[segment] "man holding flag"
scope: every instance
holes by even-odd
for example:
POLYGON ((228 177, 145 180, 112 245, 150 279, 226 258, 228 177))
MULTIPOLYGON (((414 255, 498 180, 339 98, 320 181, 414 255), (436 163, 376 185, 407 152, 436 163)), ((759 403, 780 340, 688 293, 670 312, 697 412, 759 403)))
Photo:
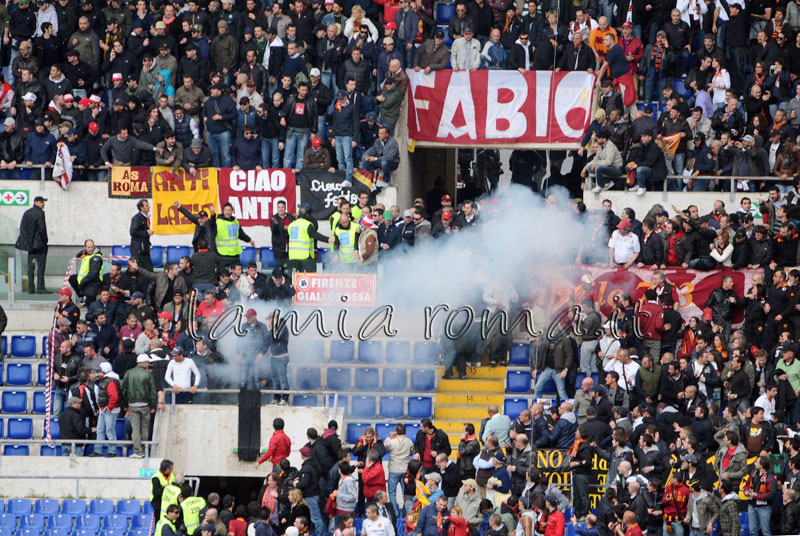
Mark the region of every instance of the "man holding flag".
MULTIPOLYGON (((671 158, 672 168, 674 175, 682 175, 685 165, 687 145, 687 141, 692 140, 692 133, 687 121, 681 115, 677 106, 672 106, 669 111, 669 117, 664 120, 661 131, 662 133, 661 137, 666 146, 665 150, 668 160, 671 158)), ((667 188, 671 191, 682 191, 682 179, 669 179, 667 188)))
POLYGON ((628 115, 629 121, 633 121, 635 118, 636 89, 634 83, 633 73, 623 51, 622 47, 616 43, 615 35, 611 33, 607 33, 603 38, 603 44, 606 50, 608 50, 597 77, 597 86, 600 87, 604 76, 608 75, 612 80, 616 89, 622 94, 625 111, 628 115))

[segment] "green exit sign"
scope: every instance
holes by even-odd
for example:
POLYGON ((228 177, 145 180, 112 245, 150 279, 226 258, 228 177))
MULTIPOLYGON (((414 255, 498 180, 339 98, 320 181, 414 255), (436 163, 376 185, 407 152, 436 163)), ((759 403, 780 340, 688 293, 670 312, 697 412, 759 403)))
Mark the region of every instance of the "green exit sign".
POLYGON ((29 206, 30 203, 29 190, 12 190, 0 189, 0 205, 5 206, 29 206))
POLYGON ((155 474, 156 470, 155 468, 140 468, 139 472, 140 478, 148 479, 152 479, 152 478, 155 474))

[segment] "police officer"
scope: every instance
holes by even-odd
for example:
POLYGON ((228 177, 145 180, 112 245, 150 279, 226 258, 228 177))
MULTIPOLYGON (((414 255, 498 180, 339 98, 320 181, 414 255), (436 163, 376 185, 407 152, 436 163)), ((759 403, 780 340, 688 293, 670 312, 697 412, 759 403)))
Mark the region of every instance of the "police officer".
POLYGON ((288 228, 289 235, 288 268, 290 272, 297 270, 305 272, 316 272, 315 241, 329 242, 329 238, 319 233, 317 229, 317 222, 311 218, 311 205, 303 202, 298 209, 298 217, 288 228))
POLYGON ((161 505, 163 492, 169 485, 173 483, 175 476, 173 472, 173 462, 165 458, 161 463, 159 469, 151 479, 151 488, 150 501, 154 512, 160 516, 161 512, 161 505))
POLYGON ((243 230, 237 219, 233 215, 233 207, 229 202, 223 206, 222 215, 212 216, 212 228, 215 229, 215 240, 217 252, 219 256, 219 269, 230 269, 230 267, 240 262, 239 256, 242 252, 242 248, 239 244, 239 240, 246 242, 255 248, 255 243, 243 230))
POLYGON ((180 513, 180 507, 176 504, 172 504, 167 508, 165 516, 157 522, 155 529, 154 536, 177 536, 178 531, 175 523, 180 513))
POLYGON ((69 276, 69 283, 75 289, 78 296, 82 299, 81 303, 87 306, 91 304, 95 299, 101 283, 100 277, 103 265, 103 259, 99 248, 95 246, 93 240, 89 239, 84 242, 84 249, 75 256, 81 260, 76 274, 69 276))
POLYGON ((358 226, 352 221, 347 213, 342 213, 333 228, 332 236, 329 241, 336 253, 333 259, 338 265, 341 270, 347 272, 353 272, 358 262, 358 254, 356 250, 357 242, 358 226))

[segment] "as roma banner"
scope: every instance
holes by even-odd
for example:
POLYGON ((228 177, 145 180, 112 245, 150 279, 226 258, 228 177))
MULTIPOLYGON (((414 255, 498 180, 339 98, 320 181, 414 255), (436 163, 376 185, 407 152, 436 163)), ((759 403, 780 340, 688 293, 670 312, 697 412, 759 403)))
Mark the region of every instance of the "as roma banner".
POLYGON ((345 171, 339 171, 332 173, 325 171, 311 171, 303 170, 298 172, 301 194, 300 201, 311 205, 313 217, 318 220, 324 220, 336 211, 338 197, 346 197, 354 207, 357 203, 360 192, 371 193, 360 173, 355 173, 352 187, 345 187, 341 185, 345 178, 345 171))
POLYGON ((108 183, 108 194, 109 198, 145 198, 150 197, 151 191, 151 176, 149 167, 139 167, 115 166, 111 168, 108 183))
POLYGON ((309 273, 293 272, 293 284, 296 290, 293 303, 297 305, 320 307, 331 307, 356 306, 365 307, 374 306, 376 299, 376 274, 345 274, 309 273))
POLYGON ((220 168, 218 173, 219 191, 219 200, 221 206, 229 202, 233 207, 235 216, 243 226, 268 226, 271 216, 277 212, 277 202, 284 201, 287 205, 287 212, 295 214, 296 198, 296 181, 294 169, 264 169, 260 171, 252 170, 243 170, 235 171, 230 168, 220 168))
POLYGON ((586 72, 569 72, 533 71, 522 74, 517 71, 483 70, 454 72, 450 70, 432 71, 428 74, 407 69, 409 84, 408 126, 409 139, 420 145, 435 146, 458 144, 481 146, 488 144, 525 144, 542 148, 576 148, 591 120, 595 74, 586 72))
POLYGON ((174 206, 174 202, 178 201, 182 207, 193 213, 197 213, 202 209, 208 210, 217 205, 217 168, 199 168, 194 176, 190 174, 181 167, 172 173, 167 167, 152 167, 153 202, 151 223, 155 234, 193 234, 195 226, 174 206))

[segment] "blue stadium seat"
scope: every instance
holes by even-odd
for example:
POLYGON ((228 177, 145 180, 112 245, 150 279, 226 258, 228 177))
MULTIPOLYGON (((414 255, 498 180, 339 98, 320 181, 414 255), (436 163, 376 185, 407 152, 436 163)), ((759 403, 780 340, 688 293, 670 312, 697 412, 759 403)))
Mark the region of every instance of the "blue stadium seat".
POLYGON ((362 392, 374 392, 379 390, 380 379, 379 376, 379 369, 375 368, 357 368, 355 371, 355 376, 357 380, 357 387, 362 392))
POLYGON ((134 529, 130 530, 129 529, 128 536, 149 536, 149 530, 143 529, 139 529, 133 530, 134 529))
POLYGON ((375 428, 376 434, 381 440, 385 441, 390 435, 394 431, 395 423, 391 422, 387 423, 377 423, 374 428, 375 428))
MULTIPOLYGON (((131 529, 141 529, 148 530, 150 527, 152 515, 150 514, 139 514, 141 515, 134 516, 131 520, 131 529)), ((149 501, 145 501, 145 504, 150 504, 149 501)))
POLYGON ((37 366, 37 378, 36 383, 40 386, 46 386, 47 380, 47 363, 42 363, 37 366))
POLYGON ((70 529, 55 529, 49 528, 48 530, 44 532, 44 536, 70 536, 70 529))
POLYGON ((518 343, 512 343, 509 354, 509 366, 530 366, 530 361, 529 354, 530 348, 528 344, 518 343))
POLYGON ((436 26, 436 31, 441 30, 445 35, 444 44, 449 48, 453 45, 453 38, 449 32, 449 24, 440 24, 436 26))
POLYGON ((166 263, 179 263, 181 257, 186 256, 191 256, 192 252, 192 248, 189 246, 166 246, 166 263))
MULTIPOLYGON (((0 419, 0 438, 3 438, 4 432, 4 421, 1 417, 0 419)), ((4 513, 4 509, 2 505, 0 505, 0 513, 4 513)))
POLYGON ((40 456, 54 456, 58 457, 62 456, 62 445, 40 445, 40 456))
POLYGON ((324 362, 324 341, 320 339, 302 339, 299 343, 295 351, 291 352, 292 360, 298 363, 320 363, 324 362))
POLYGON ((164 246, 153 245, 150 252, 151 262, 154 268, 159 268, 164 266, 164 246))
POLYGON ((145 500, 142 504, 142 514, 150 515, 151 517, 154 512, 152 504, 149 501, 145 500))
POLYGON ((141 511, 141 504, 138 502, 140 501, 129 499, 117 501, 116 508, 116 513, 130 518, 134 516, 138 516, 141 511))
MULTIPOLYGON (((50 425, 51 439, 60 439, 60 424, 57 418, 52 418, 51 416, 50 425)), ((43 430, 43 439, 44 437, 44 428, 43 430)))
POLYGON ((434 342, 428 341, 418 341, 414 343, 414 348, 412 360, 413 363, 424 364, 435 364, 437 360, 438 345, 434 342))
POLYGON ((114 504, 112 500, 95 499, 90 502, 89 507, 89 514, 95 514, 101 516, 109 516, 113 514, 114 510, 114 504))
POLYGON ((81 499, 66 499, 62 501, 61 509, 61 513, 69 515, 73 517, 80 516, 86 513, 86 504, 85 500, 81 499))
POLYGON ((449 24, 450 20, 455 16, 455 2, 448 2, 440 1, 435 3, 435 11, 436 15, 435 19, 438 23, 442 25, 449 24))
POLYGON ((42 514, 46 516, 49 516, 58 514, 59 504, 57 499, 36 499, 34 507, 34 513, 42 514))
POLYGON ((531 373, 528 371, 508 371, 506 381, 506 392, 513 393, 530 393, 531 389, 531 373))
POLYGON ((433 391, 435 387, 435 379, 436 373, 435 369, 419 369, 417 370, 412 370, 410 382, 412 391, 420 391, 424 392, 433 391))
POLYGON ((12 514, 4 513, 6 514, 0 514, 0 530, 9 531, 11 534, 15 530, 17 522, 17 517, 12 514))
POLYGON ((125 529, 121 529, 117 528, 119 529, 113 529, 105 530, 101 531, 99 536, 124 536, 125 534, 125 529))
POLYGON ((354 341, 350 340, 350 341, 337 340, 331 342, 331 350, 330 361, 334 363, 349 363, 354 361, 354 341))
POLYGON ((33 505, 31 500, 26 498, 20 498, 16 499, 9 499, 8 502, 6 512, 21 517, 31 514, 33 511, 33 505))
POLYGON ((29 447, 26 445, 15 445, 5 444, 3 450, 3 456, 29 456, 29 447))
POLYGON ((572 518, 573 510, 571 507, 566 507, 564 511, 565 520, 566 519, 570 519, 572 518))
POLYGON ((352 388, 352 380, 351 369, 347 368, 328 368, 326 375, 326 383, 327 389, 338 391, 344 391, 352 388))
MULTIPOLYGON (((111 249, 111 255, 114 257, 130 257, 130 245, 114 245, 111 249)), ((127 267, 129 261, 125 260, 117 260, 117 262, 124 267, 127 267)))
POLYGON ((249 263, 256 261, 257 252, 255 247, 251 246, 243 246, 239 258, 244 271, 246 270, 249 263))
POLYGON ((364 433, 367 428, 371 426, 369 423, 348 423, 346 433, 346 442, 350 444, 356 444, 364 433))
POLYGON ((378 341, 360 341, 358 349, 358 359, 360 362, 374 364, 379 364, 383 363, 383 352, 382 343, 378 341))
POLYGON ((77 529, 77 528, 73 531, 72 536, 97 536, 99 529, 77 529))
POLYGON ((382 389, 383 391, 392 392, 402 392, 406 391, 408 382, 408 370, 404 368, 383 368, 382 389))
POLYGON ((115 424, 116 428, 116 434, 118 440, 124 440, 126 437, 126 420, 123 416, 123 418, 118 418, 115 424))
POLYGON ((260 247, 259 250, 259 257, 261 264, 261 270, 265 271, 268 269, 273 269, 277 266, 277 262, 272 247, 260 247))
POLYGON ((298 368, 296 374, 296 389, 301 390, 316 390, 320 389, 321 383, 321 372, 319 368, 298 368))
POLYGON ((36 356, 36 337, 32 335, 11 335, 11 341, 10 356, 14 358, 31 358, 36 356))
POLYGON ((586 373, 582 371, 578 371, 576 375, 576 382, 575 380, 576 389, 580 389, 581 387, 582 382, 586 377, 586 373))
POLYGON ((31 384, 32 376, 32 366, 28 363, 10 363, 6 365, 6 384, 10 386, 28 386, 31 384))
POLYGON ((2 335, 1 337, 0 335, 0 357, 3 357, 7 355, 8 347, 8 342, 7 337, 6 335, 2 335))
POLYGON ((103 521, 103 530, 118 530, 125 531, 128 526, 128 519, 126 516, 117 514, 112 514, 106 516, 103 521))
POLYGON ((45 524, 45 517, 41 514, 37 514, 33 513, 25 516, 20 519, 20 523, 19 528, 25 530, 25 529, 29 530, 38 531, 39 534, 44 530, 45 524))
POLYGON ((681 95, 685 98, 689 98, 691 95, 691 90, 687 90, 684 85, 684 81, 680 78, 675 78, 673 81, 673 88, 677 93, 681 95))
POLYGON ((33 439, 33 420, 30 418, 9 418, 7 426, 7 439, 20 440, 33 439))
POLYGON ((93 514, 85 514, 76 518, 75 531, 84 530, 94 530, 95 532, 99 531, 101 523, 101 519, 99 515, 93 514))
POLYGON ((47 341, 48 337, 49 336, 45 335, 41 337, 41 350, 40 354, 42 357, 46 357, 47 351, 47 341))
POLYGON ((2 391, 2 413, 8 413, 19 414, 26 413, 27 409, 27 393, 20 391, 2 391))
POLYGON ((3 364, 1 361, 0 364, 0 386, 4 385, 3 364))
POLYGON ((313 407, 318 405, 317 396, 315 395, 293 395, 292 400, 292 406, 299 407, 304 407, 308 406, 313 407))
POLYGON ((528 408, 528 400, 524 399, 516 398, 505 398, 503 413, 511 419, 516 419, 520 415, 521 411, 528 408))
POLYGON ((421 397, 409 397, 408 402, 408 418, 413 419, 421 419, 430 418, 433 416, 432 407, 432 397, 423 396, 421 397))
POLYGON ((46 411, 46 397, 44 391, 35 391, 33 394, 33 407, 32 411, 36 414, 44 414, 46 411))
POLYGON ((385 396, 380 397, 380 417, 387 419, 400 419, 404 417, 404 401, 403 397, 385 396))
POLYGON ((386 360, 388 364, 408 363, 410 361, 411 351, 411 347, 409 341, 388 341, 386 344, 386 360))
POLYGON ((351 417, 361 419, 374 418, 376 414, 376 396, 353 396, 351 403, 351 409, 350 413, 351 417))
POLYGON ((47 525, 49 529, 66 530, 68 531, 72 529, 73 521, 72 516, 63 514, 57 514, 49 517, 47 525))

